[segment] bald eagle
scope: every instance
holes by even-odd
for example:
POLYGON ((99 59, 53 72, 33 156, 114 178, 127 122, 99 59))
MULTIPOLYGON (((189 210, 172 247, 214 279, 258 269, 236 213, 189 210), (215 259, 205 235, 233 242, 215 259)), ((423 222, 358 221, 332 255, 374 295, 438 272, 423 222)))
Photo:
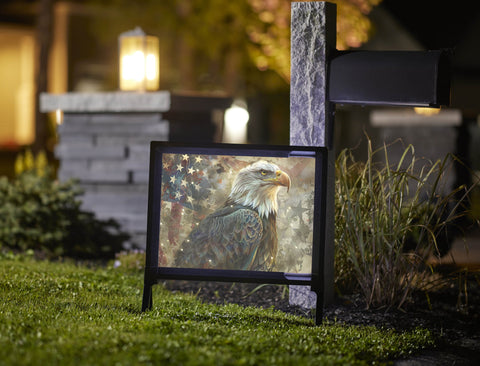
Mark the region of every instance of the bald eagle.
POLYGON ((234 181, 231 191, 224 206, 208 216, 197 225, 183 242, 175 257, 175 267, 266 271, 270 271, 274 268, 277 251, 276 213, 278 208, 277 195, 280 187, 285 187, 289 190, 291 182, 290 177, 276 165, 265 161, 259 161, 240 170, 234 181))

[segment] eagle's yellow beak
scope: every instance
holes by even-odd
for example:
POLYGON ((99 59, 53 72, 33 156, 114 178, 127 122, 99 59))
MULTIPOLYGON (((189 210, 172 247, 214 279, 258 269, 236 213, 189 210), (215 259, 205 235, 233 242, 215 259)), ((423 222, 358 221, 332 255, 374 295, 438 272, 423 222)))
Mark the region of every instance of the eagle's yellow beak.
POLYGON ((280 170, 276 170, 276 177, 267 179, 266 180, 271 182, 275 184, 276 185, 287 187, 287 192, 289 191, 291 184, 291 180, 288 174, 280 170))

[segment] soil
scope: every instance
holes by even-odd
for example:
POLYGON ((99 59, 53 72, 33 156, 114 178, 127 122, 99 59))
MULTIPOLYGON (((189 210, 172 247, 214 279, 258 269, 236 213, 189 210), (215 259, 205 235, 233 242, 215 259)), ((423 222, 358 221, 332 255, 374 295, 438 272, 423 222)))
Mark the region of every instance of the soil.
MULTIPOLYGON (((438 348, 425 350, 405 360, 395 360, 394 365, 400 366, 429 365, 480 365, 480 285, 478 276, 473 276, 468 282, 468 297, 460 293, 456 284, 435 292, 428 293, 428 297, 423 293, 417 293, 413 295, 413 300, 404 310, 366 309, 365 304, 359 296, 348 296, 340 298, 336 298, 333 304, 324 309, 324 315, 326 319, 350 325, 371 325, 401 331, 409 330, 419 327, 429 329, 438 340, 438 348)), ((233 303, 245 306, 256 306, 266 308, 273 307, 278 310, 310 318, 313 314, 309 311, 289 304, 286 286, 264 285, 260 286, 256 284, 180 281, 166 281, 164 285, 173 292, 178 291, 196 294, 203 301, 216 304, 233 303)))

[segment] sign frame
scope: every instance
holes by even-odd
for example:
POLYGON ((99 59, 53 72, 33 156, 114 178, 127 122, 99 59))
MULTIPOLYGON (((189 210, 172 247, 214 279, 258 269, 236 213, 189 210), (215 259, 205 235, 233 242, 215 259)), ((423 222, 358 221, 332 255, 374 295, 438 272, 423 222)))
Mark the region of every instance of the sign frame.
MULTIPOLYGON (((234 282, 269 284, 301 285, 309 286, 317 295, 315 318, 318 325, 323 315, 324 250, 326 230, 326 197, 328 158, 328 149, 323 147, 267 145, 209 144, 178 143, 172 142, 152 141, 150 145, 150 156, 148 202, 146 257, 142 306, 142 312, 151 309, 153 304, 152 297, 152 286, 162 280, 180 280, 234 282), (162 161, 164 154, 184 154, 241 157, 256 157, 264 159, 298 157, 314 159, 315 168, 313 194, 313 229, 311 259, 312 257, 311 273, 292 273, 272 271, 260 271, 223 269, 181 268, 159 265, 161 204, 162 200, 162 174, 163 170, 162 161)), ((225 191, 225 198, 229 194, 225 191)))

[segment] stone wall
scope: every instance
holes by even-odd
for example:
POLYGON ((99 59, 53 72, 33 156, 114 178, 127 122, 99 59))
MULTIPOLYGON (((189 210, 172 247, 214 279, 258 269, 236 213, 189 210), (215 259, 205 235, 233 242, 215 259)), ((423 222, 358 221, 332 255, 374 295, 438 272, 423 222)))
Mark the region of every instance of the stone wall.
POLYGON ((58 176, 61 181, 73 178, 79 181, 80 186, 85 192, 83 199, 83 209, 94 212, 101 219, 113 218, 121 224, 123 229, 129 232, 132 237, 132 242, 141 247, 145 247, 146 237, 149 155, 149 145, 151 140, 162 141, 168 140, 169 122, 162 119, 162 113, 65 113, 63 124, 58 127, 59 143, 55 149, 55 155, 60 161, 58 176))

